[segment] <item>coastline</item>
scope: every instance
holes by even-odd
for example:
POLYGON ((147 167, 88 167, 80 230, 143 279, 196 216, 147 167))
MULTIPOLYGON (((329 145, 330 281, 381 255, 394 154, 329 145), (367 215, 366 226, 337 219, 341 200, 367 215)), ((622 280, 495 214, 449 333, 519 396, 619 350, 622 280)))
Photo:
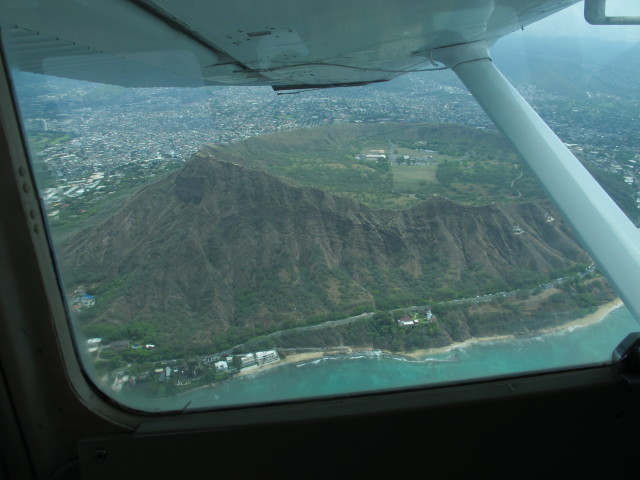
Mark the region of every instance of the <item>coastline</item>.
MULTIPOLYGON (((600 306, 592 313, 580 318, 552 327, 545 328, 536 332, 541 334, 588 326, 599 322, 612 312, 623 305, 623 302, 618 298, 600 306)), ((511 339, 515 335, 494 335, 496 336, 477 337, 473 337, 461 342, 454 343, 446 346, 419 350, 411 352, 402 353, 402 355, 415 359, 423 359, 428 356, 436 354, 443 353, 456 349, 463 348, 476 343, 497 341, 511 339)))
MULTIPOLYGON (((318 359, 328 355, 335 355, 369 351, 373 348, 356 348, 344 346, 310 352, 291 354, 280 361, 268 364, 236 374, 235 377, 245 376, 289 364, 294 364, 318 359)), ((463 341, 447 345, 447 346, 416 350, 411 352, 397 352, 383 351, 386 353, 421 360, 429 356, 442 353, 472 345, 476 343, 507 340, 515 336, 510 334, 481 337, 473 337, 463 341)), ((583 327, 597 323, 619 307, 623 306, 623 302, 619 298, 598 307, 593 313, 557 326, 542 329, 536 332, 542 334, 574 328, 583 327)))
POLYGON ((598 307, 595 312, 592 313, 583 317, 561 325, 541 330, 544 333, 578 327, 583 327, 597 323, 602 320, 613 311, 623 306, 624 305, 621 299, 617 298, 612 301, 598 307))
POLYGON ((265 371, 274 368, 289 364, 294 364, 318 359, 326 355, 332 355, 347 354, 360 351, 367 351, 367 348, 337 347, 310 352, 290 354, 279 361, 267 364, 237 373, 234 377, 246 376, 251 374, 265 371))
MULTIPOLYGON (((330 348, 318 349, 314 351, 288 354, 284 359, 236 373, 228 381, 234 378, 262 373, 268 370, 286 365, 291 365, 316 360, 326 356, 332 356, 379 350, 371 347, 356 348, 348 346, 337 346, 330 348)), ((417 350, 410 352, 394 352, 382 350, 385 354, 417 360, 423 360, 430 356, 469 346, 481 342, 492 342, 514 338, 517 335, 497 335, 482 337, 473 337, 461 342, 450 344, 446 346, 417 350)), ((585 316, 560 325, 539 330, 534 333, 543 334, 588 326, 599 322, 615 310, 624 305, 619 298, 598 307, 594 312, 585 316)), ((184 396, 200 390, 218 387, 226 382, 203 385, 177 393, 170 396, 184 396)))

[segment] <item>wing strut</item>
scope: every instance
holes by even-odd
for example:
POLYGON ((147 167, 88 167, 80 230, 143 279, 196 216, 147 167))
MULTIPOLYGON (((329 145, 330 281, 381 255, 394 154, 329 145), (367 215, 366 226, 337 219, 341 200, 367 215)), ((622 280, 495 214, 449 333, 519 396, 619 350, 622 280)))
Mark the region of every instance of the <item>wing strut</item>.
POLYGON ((477 42, 433 50, 433 58, 445 64, 455 72, 494 123, 510 141, 532 170, 581 239, 584 247, 591 255, 636 319, 640 319, 640 232, 550 128, 497 69, 490 58, 488 45, 484 42, 477 42))

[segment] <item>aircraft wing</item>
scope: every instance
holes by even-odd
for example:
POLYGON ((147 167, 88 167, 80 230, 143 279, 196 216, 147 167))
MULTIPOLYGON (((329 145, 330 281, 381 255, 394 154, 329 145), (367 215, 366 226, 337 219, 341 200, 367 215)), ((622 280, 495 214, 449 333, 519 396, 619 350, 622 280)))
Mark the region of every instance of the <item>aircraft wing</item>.
POLYGON ((412 70, 433 68, 431 53, 433 49, 483 40, 490 42, 569 6, 578 0, 365 0, 287 0, 215 2, 207 0, 30 0, 1 0, 3 13, 0 22, 4 36, 17 46, 11 54, 12 64, 25 71, 126 86, 273 85, 275 89, 351 85, 385 81, 412 70))

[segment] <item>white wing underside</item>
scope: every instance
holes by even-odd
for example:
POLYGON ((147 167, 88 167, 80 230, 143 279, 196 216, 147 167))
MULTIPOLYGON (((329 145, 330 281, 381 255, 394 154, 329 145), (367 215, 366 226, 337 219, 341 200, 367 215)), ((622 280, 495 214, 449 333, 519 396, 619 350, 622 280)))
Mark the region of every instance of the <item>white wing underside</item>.
POLYGON ((15 46, 11 55, 12 63, 22 70, 84 80, 128 86, 272 85, 279 88, 355 85, 388 80, 408 71, 433 67, 431 53, 433 49, 485 40, 490 42, 569 6, 577 0, 323 0, 287 0, 216 2, 204 0, 91 0, 31 1, 5 0, 1 22, 3 33, 15 46))

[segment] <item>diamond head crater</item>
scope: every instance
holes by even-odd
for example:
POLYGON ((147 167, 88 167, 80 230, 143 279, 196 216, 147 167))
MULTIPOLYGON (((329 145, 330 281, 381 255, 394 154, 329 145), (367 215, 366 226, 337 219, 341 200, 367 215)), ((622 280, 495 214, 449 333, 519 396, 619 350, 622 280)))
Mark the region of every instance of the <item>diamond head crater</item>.
MULTIPOLYGON (((433 124, 361 123, 334 125, 257 136, 234 143, 203 145, 195 155, 151 170, 107 172, 118 184, 72 218, 51 225, 71 313, 78 322, 78 343, 97 338, 101 346, 92 350, 94 368, 104 373, 122 369, 153 370, 161 360, 178 359, 193 367, 192 382, 204 377, 202 365, 192 359, 233 359, 248 352, 275 351, 281 356, 306 349, 380 349, 399 353, 444 346, 471 338, 495 335, 527 335, 585 315, 616 297, 578 241, 516 154, 497 132, 480 128, 433 124)), ((206 381, 213 381, 230 373, 213 370, 206 381)))

